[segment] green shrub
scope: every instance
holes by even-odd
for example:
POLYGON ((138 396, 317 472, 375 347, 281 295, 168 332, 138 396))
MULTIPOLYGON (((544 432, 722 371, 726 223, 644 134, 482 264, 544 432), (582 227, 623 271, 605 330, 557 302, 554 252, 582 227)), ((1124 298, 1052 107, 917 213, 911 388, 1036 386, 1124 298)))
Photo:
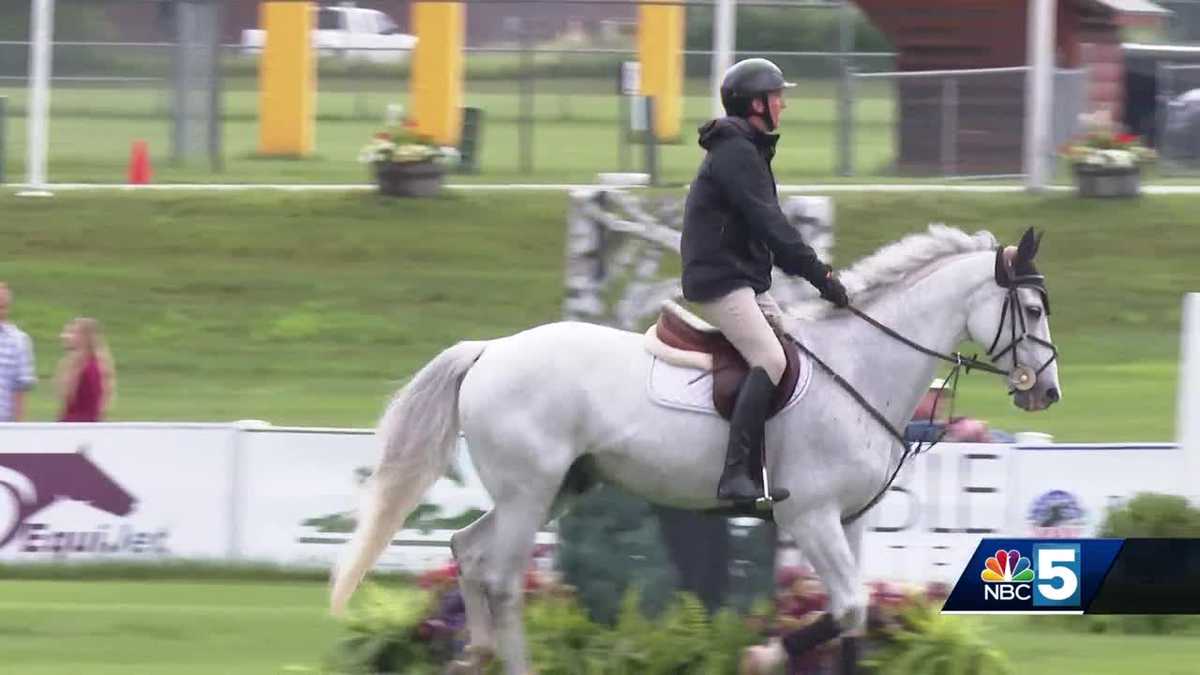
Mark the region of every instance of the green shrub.
POLYGON ((351 634, 338 643, 330 665, 338 672, 357 673, 371 673, 386 672, 407 675, 421 675, 438 672, 438 661, 429 642, 418 639, 418 629, 430 612, 433 596, 428 592, 413 588, 384 589, 369 584, 361 589, 362 600, 347 616, 343 623, 351 634))
POLYGON ((936 604, 924 601, 915 601, 901 613, 900 626, 880 650, 865 663, 877 675, 978 675, 1007 673, 1011 671, 1003 654, 985 642, 973 624, 962 618, 941 614, 936 604))
MULTIPOLYGON (((530 657, 540 675, 734 675, 741 650, 762 640, 750 623, 729 609, 717 613, 711 620, 697 598, 689 594, 676 594, 664 612, 653 622, 642 613, 638 591, 631 589, 624 594, 616 626, 594 623, 578 600, 561 586, 548 591, 538 591, 527 596, 525 623, 530 657)), ((344 622, 350 634, 339 643, 330 665, 341 672, 393 672, 411 675, 439 672, 440 665, 449 655, 420 631, 436 607, 434 594, 414 589, 388 590, 366 587, 363 602, 344 622)))
POLYGON ((1110 508, 1100 529, 1100 536, 1120 538, 1135 537, 1175 538, 1200 537, 1200 509, 1193 508, 1184 497, 1155 493, 1140 493, 1118 508, 1110 508))

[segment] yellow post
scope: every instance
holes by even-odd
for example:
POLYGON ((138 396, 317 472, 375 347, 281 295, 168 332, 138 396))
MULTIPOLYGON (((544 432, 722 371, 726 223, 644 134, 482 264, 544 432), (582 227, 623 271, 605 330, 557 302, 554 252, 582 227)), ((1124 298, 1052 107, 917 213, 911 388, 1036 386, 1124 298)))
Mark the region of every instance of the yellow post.
POLYGON ((317 73, 311 38, 315 10, 312 2, 267 1, 260 4, 260 24, 265 32, 265 44, 260 58, 259 137, 259 154, 276 156, 302 156, 313 152, 315 141, 316 81, 317 73))
POLYGON ((638 48, 641 67, 641 95, 654 97, 655 113, 654 127, 658 140, 674 140, 679 138, 681 121, 684 67, 683 52, 685 29, 685 8, 681 5, 643 5, 639 6, 638 31, 638 48))
POLYGON ((462 3, 440 2, 413 2, 412 15, 415 36, 419 39, 414 51, 410 80, 410 117, 416 124, 416 131, 444 145, 457 146, 461 135, 461 126, 464 70, 463 59, 465 24, 465 7, 462 3))

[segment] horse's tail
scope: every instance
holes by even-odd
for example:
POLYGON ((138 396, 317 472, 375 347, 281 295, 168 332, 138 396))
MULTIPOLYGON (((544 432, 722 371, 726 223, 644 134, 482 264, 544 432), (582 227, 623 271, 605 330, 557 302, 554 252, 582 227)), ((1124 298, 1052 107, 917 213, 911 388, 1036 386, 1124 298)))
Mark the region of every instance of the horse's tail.
POLYGON ((370 479, 360 508, 358 525, 351 541, 332 571, 331 611, 336 615, 343 613, 351 595, 426 491, 448 468, 458 436, 458 405, 459 389, 464 376, 482 353, 487 343, 479 341, 463 341, 445 350, 425 366, 392 399, 378 425, 376 435, 383 447, 383 453, 378 466, 370 479))

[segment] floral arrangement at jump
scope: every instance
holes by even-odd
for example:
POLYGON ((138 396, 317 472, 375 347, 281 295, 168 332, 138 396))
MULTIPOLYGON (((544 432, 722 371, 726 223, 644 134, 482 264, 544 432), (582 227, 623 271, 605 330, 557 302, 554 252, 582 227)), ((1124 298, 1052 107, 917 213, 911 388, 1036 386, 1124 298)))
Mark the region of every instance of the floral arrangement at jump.
POLYGON ((1084 131, 1062 147, 1061 154, 1077 168, 1090 169, 1113 168, 1134 168, 1153 161, 1157 158, 1155 151, 1145 146, 1139 136, 1121 131, 1113 121, 1107 110, 1100 110, 1094 113, 1080 115, 1079 122, 1084 131))
POLYGON ((359 152, 359 161, 365 164, 434 162, 449 165, 456 164, 461 156, 456 148, 438 145, 429 137, 418 132, 413 121, 405 121, 401 127, 376 133, 372 140, 359 152))

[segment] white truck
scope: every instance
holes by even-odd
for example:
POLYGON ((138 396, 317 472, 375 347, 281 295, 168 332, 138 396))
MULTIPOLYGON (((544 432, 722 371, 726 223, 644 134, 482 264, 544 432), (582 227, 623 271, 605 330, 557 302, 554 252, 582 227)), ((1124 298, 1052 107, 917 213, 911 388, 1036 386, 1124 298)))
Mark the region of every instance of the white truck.
MULTIPOLYGON (((312 44, 321 57, 336 57, 378 63, 399 63, 405 61, 418 41, 415 36, 400 32, 398 25, 386 14, 378 10, 346 6, 326 6, 315 9, 316 28, 312 32, 312 44)), ((260 29, 247 29, 242 32, 241 47, 244 54, 254 55, 260 53, 265 43, 265 31, 260 29)))

